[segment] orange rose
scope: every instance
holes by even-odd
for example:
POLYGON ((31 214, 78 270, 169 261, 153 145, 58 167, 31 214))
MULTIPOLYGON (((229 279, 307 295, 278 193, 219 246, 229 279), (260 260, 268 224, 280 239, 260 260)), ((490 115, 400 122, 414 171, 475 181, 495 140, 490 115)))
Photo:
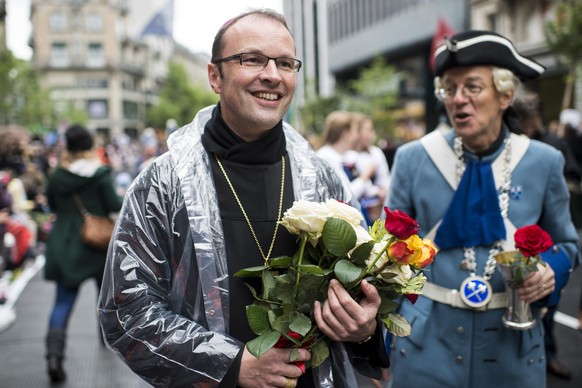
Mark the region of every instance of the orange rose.
POLYGON ((404 265, 408 264, 418 268, 424 268, 433 262, 437 251, 435 247, 431 241, 427 239, 422 239, 417 235, 413 235, 404 241, 398 241, 392 244, 388 249, 389 256, 400 265, 404 265))

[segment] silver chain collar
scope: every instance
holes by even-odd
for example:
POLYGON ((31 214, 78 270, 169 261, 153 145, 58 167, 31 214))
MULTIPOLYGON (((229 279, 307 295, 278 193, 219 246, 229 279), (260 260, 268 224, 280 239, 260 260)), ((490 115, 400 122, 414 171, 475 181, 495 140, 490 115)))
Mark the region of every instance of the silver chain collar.
MULTIPOLYGON (((511 138, 509 137, 504 140, 505 147, 503 151, 504 164, 503 167, 503 180, 498 197, 501 214, 504 220, 508 218, 509 198, 509 193, 511 182, 511 177, 510 164, 512 151, 511 146, 511 138)), ((483 276, 484 280, 489 280, 495 272, 496 262, 495 255, 502 250, 502 239, 494 243, 490 249, 488 257, 485 266, 483 276)), ((461 138, 457 136, 454 140, 454 151, 457 159, 456 164, 456 178, 458 184, 465 171, 465 166, 463 144, 461 138)), ((470 276, 475 276, 476 266, 475 247, 466 247, 464 250, 464 258, 461 263, 461 267, 469 271, 470 276)))

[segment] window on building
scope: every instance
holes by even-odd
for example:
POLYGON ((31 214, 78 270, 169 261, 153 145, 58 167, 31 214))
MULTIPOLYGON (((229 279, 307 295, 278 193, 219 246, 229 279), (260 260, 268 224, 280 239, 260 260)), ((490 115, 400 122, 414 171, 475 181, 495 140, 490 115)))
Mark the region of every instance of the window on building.
POLYGON ((87 66, 92 67, 99 67, 105 65, 105 60, 104 56, 103 47, 101 43, 90 43, 88 47, 87 60, 87 66))
POLYGON ((489 28, 488 28, 490 31, 499 32, 499 14, 495 13, 494 13, 487 15, 488 25, 489 23, 489 28))
POLYGON ((89 100, 87 108, 88 108, 88 113, 90 118, 94 119, 107 118, 108 116, 108 105, 106 100, 89 100))
POLYGON ((108 86, 108 80, 105 78, 89 78, 87 81, 87 87, 92 88, 107 88, 108 86))
POLYGON ((136 102, 130 101, 123 101, 123 114, 124 118, 129 119, 136 119, 138 116, 138 106, 136 102))
POLYGON ((50 15, 49 22, 50 31, 54 33, 62 33, 67 31, 67 18, 65 14, 60 12, 55 12, 50 15))
POLYGON ((57 67, 66 67, 70 64, 68 51, 66 43, 53 43, 51 46, 51 65, 57 67))
POLYGON ((103 28, 103 19, 101 15, 96 13, 93 13, 86 16, 85 23, 86 31, 89 32, 102 32, 103 28))

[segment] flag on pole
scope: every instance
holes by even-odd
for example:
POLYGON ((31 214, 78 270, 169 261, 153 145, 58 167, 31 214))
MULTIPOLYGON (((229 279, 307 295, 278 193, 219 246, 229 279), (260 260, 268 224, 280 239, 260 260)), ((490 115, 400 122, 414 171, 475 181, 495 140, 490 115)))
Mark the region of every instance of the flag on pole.
POLYGON ((438 21, 437 28, 433 37, 430 53, 429 64, 431 70, 434 74, 435 68, 435 61, 434 54, 438 46, 440 46, 445 40, 445 38, 450 37, 455 34, 454 30, 447 22, 443 17, 439 17, 438 21))
POLYGON ((174 5, 174 0, 168 0, 166 4, 157 12, 141 32, 140 37, 145 37, 143 36, 150 35, 165 36, 173 38, 173 27, 174 5))

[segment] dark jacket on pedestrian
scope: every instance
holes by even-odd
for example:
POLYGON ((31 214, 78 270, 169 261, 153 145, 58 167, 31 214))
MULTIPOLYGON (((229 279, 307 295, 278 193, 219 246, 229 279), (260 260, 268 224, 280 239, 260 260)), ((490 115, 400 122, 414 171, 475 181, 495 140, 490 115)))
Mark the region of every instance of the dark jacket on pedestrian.
POLYGON ((87 279, 96 277, 100 281, 103 273, 107 252, 103 250, 97 250, 86 245, 81 241, 80 234, 83 217, 73 198, 73 194, 78 193, 86 209, 92 214, 104 216, 121 209, 122 199, 115 193, 110 168, 99 165, 97 160, 81 159, 71 164, 68 168, 58 167, 49 178, 47 190, 48 203, 52 212, 56 214, 56 220, 47 242, 45 274, 45 279, 56 281, 67 286, 77 286, 87 279))

